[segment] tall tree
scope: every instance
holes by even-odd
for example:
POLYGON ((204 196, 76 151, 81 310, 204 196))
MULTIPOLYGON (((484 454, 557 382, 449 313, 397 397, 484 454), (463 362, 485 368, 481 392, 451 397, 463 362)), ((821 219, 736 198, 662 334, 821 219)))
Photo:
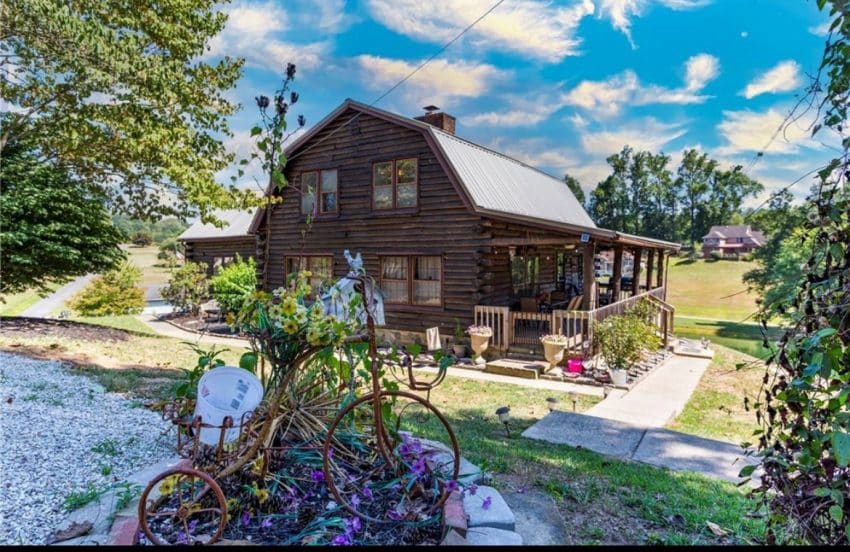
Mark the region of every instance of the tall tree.
POLYGON ((0 154, 12 140, 26 139, 37 146, 42 162, 57 162, 88 182, 98 182, 109 192, 116 207, 139 217, 185 213, 186 204, 195 204, 205 218, 212 208, 248 203, 253 195, 217 185, 213 176, 231 160, 219 137, 229 133, 227 119, 237 108, 225 95, 240 77, 242 61, 226 57, 214 64, 203 60, 210 39, 222 30, 227 16, 219 8, 223 0, 178 0, 158 3, 127 0, 74 0, 8 0, 0 4, 0 97, 13 106, 0 131, 0 154))
POLYGON ((125 256, 119 245, 122 241, 122 234, 114 227, 104 204, 104 195, 99 187, 72 177, 53 162, 43 163, 34 148, 15 141, 6 144, 0 169, 0 260, 0 294, 15 293, 31 288, 45 289, 52 282, 60 282, 91 272, 99 272, 116 266, 125 256))
POLYGON ((694 149, 685 150, 682 161, 678 169, 676 187, 680 192, 680 201, 683 211, 686 230, 683 235, 691 245, 701 239, 704 234, 701 230, 705 225, 707 199, 712 177, 717 167, 717 162, 709 158, 707 154, 694 149))
POLYGON ((564 176, 564 182, 572 192, 580 204, 584 205, 586 201, 586 197, 581 185, 577 179, 568 174, 564 176))

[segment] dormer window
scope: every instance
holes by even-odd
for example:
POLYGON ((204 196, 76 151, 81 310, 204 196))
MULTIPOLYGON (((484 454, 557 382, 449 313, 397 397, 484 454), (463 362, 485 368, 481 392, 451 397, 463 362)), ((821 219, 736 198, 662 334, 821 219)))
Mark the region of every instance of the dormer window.
POLYGON ((418 207, 418 158, 404 158, 390 161, 380 162, 373 164, 373 192, 372 201, 373 209, 378 210, 406 209, 418 207))
POLYGON ((302 191, 301 210, 302 215, 325 215, 338 213, 338 174, 336 169, 331 170, 309 171, 301 174, 301 187, 302 191))

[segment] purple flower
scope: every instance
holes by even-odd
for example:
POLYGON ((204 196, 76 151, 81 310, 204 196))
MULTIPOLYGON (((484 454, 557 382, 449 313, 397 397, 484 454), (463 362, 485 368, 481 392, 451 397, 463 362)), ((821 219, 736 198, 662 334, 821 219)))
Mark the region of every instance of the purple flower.
POLYGON ((188 529, 190 533, 195 531, 196 528, 200 520, 194 519, 188 522, 188 529))
POLYGON ((356 509, 357 508, 358 508, 361 502, 360 498, 356 494, 352 496, 350 501, 352 506, 356 509))
POLYGON ((410 456, 412 453, 411 447, 408 444, 404 443, 398 447, 399 454, 403 456, 403 457, 410 456))
POLYGON ((273 519, 270 515, 262 521, 261 526, 262 529, 268 529, 272 527, 273 523, 273 519))
POLYGON ((475 495, 477 492, 478 487, 477 485, 473 483, 466 489, 469 493, 471 495, 475 495))
POLYGON ((362 526, 361 521, 359 517, 353 517, 350 522, 350 526, 353 530, 355 532, 359 532, 362 528, 362 526))
POLYGON ((241 517, 241 520, 242 524, 246 526, 250 524, 251 519, 251 515, 248 511, 244 511, 241 517))
POLYGON ((179 531, 177 537, 177 543, 180 544, 188 545, 189 541, 187 537, 187 534, 182 531, 179 531))
POLYGON ((489 509, 492 503, 492 498, 491 496, 487 496, 482 503, 482 509, 486 509, 485 510, 489 509))
POLYGON ((366 499, 373 500, 374 496, 371 490, 368 486, 363 486, 365 487, 362 489, 362 493, 366 499))
POLYGON ((333 460, 334 454, 334 450, 331 446, 328 451, 328 458, 329 460, 333 460))
POLYGON ((387 515, 390 519, 398 521, 402 519, 402 517, 400 513, 393 508, 391 508, 387 511, 387 515))
POLYGON ((311 478, 313 482, 318 483, 323 482, 324 480, 324 475, 323 471, 317 470, 313 470, 311 473, 311 478))
POLYGON ((452 492, 457 490, 458 488, 458 482, 455 480, 450 480, 446 482, 445 483, 444 487, 447 492, 452 492))
POLYGON ((427 468, 426 463, 424 458, 418 458, 414 463, 411 468, 411 472, 418 477, 425 473, 427 468))
POLYGON ((332 545, 339 546, 347 546, 352 544, 348 535, 343 534, 341 535, 337 535, 332 541, 332 545))

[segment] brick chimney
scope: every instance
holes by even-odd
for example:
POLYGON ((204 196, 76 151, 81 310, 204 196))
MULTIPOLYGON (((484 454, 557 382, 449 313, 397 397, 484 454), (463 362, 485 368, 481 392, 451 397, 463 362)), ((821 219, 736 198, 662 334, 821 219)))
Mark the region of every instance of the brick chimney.
POLYGON ((427 114, 420 116, 414 118, 417 120, 422 121, 438 128, 450 134, 454 135, 455 133, 456 117, 440 111, 438 107, 433 105, 423 107, 427 114))

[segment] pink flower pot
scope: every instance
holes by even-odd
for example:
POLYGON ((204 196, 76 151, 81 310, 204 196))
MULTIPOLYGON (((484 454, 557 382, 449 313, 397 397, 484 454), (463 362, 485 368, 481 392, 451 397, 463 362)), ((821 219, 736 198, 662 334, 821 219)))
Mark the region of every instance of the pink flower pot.
POLYGON ((567 364, 567 371, 571 373, 581 373, 583 370, 582 359, 570 359, 567 364))

